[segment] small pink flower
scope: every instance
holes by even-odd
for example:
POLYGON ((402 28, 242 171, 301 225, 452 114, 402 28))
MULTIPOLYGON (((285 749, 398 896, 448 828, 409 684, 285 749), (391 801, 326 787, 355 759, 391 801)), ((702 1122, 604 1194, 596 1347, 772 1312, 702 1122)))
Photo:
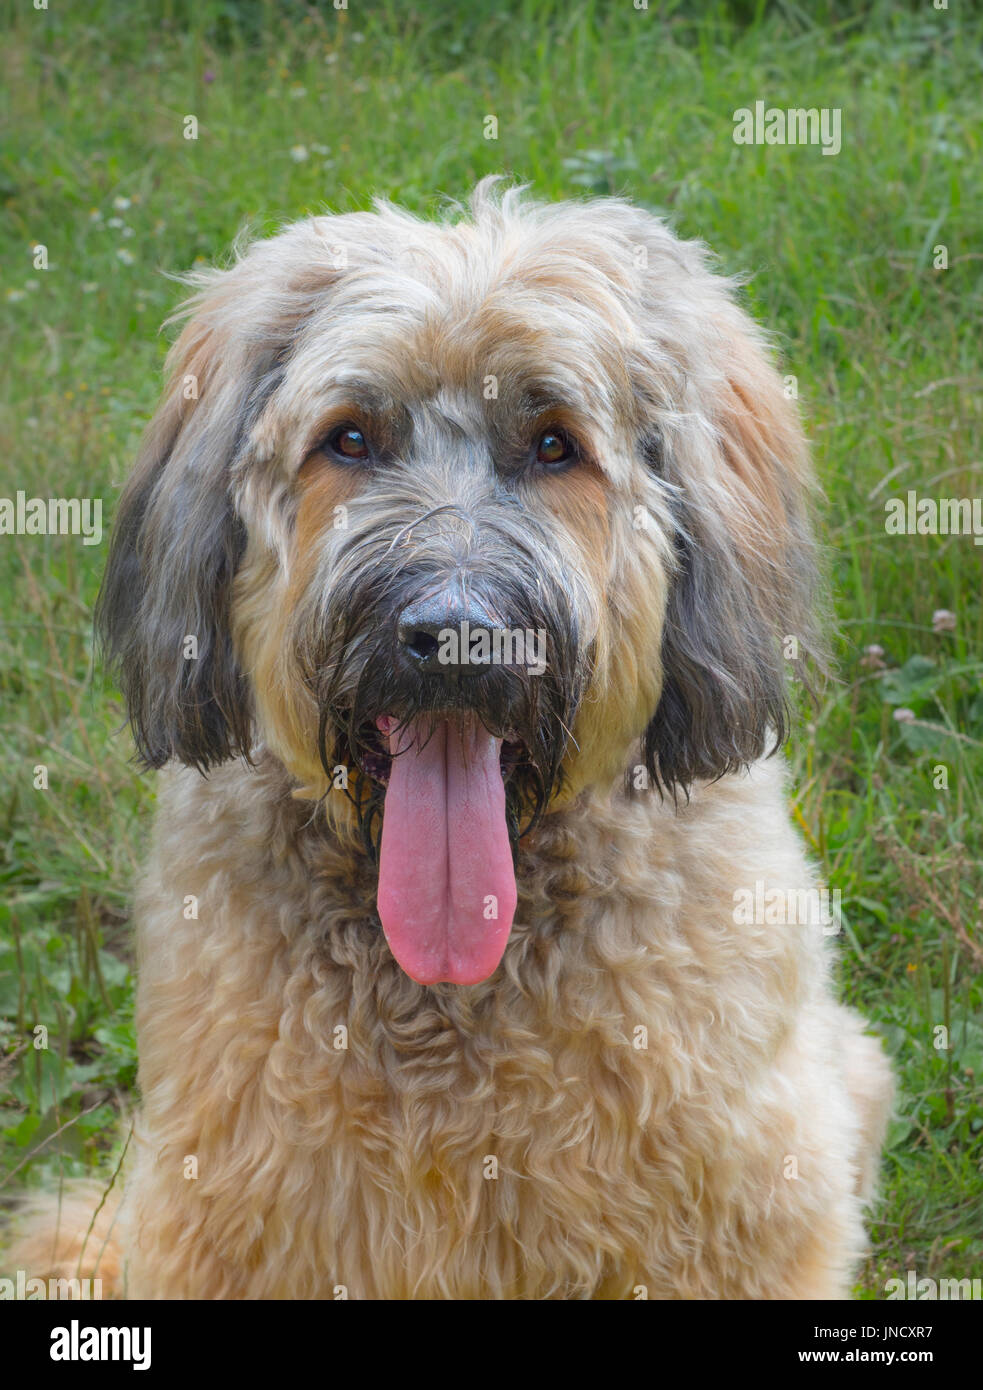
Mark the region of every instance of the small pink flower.
POLYGON ((893 717, 898 723, 906 723, 913 722, 916 717, 914 711, 905 707, 895 709, 893 717))
POLYGON ((933 611, 932 620, 933 631, 936 633, 955 630, 956 624, 956 614, 948 610, 942 609, 933 611))
POLYGON ((879 670, 884 668, 884 648, 876 643, 864 647, 860 663, 861 667, 872 670, 879 670))
POLYGON ((211 70, 209 69, 204 71, 203 75, 203 79, 206 84, 212 83, 215 79, 216 74, 211 70))

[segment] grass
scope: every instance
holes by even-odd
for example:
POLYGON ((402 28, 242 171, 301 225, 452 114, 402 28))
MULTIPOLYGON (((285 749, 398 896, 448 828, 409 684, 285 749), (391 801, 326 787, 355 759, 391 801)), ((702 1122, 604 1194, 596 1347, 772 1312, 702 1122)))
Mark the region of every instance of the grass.
MULTIPOLYGON (((142 7, 97 0, 76 12, 18 7, 4 45, 8 113, 16 131, 0 173, 7 365, 0 494, 103 497, 108 515, 157 391, 165 342, 155 331, 180 295, 163 273, 222 257, 245 220, 259 231, 326 205, 347 211, 381 192, 421 212, 489 172, 510 170, 548 197, 620 191, 670 216, 681 233, 707 239, 727 270, 747 275, 752 309, 779 334, 808 424, 821 479, 841 678, 802 719, 790 746, 796 789, 792 810, 843 905, 839 985, 884 1036, 902 1083, 883 1168, 883 1196, 858 1294, 874 1298, 897 1273, 959 1277, 983 1274, 983 952, 981 846, 983 831, 983 552, 966 537, 886 535, 883 502, 906 493, 970 497, 980 492, 979 229, 983 222, 979 105, 983 24, 963 7, 838 6, 731 5, 536 3, 418 6, 352 1, 350 11, 213 0, 142 7), (774 106, 842 107, 843 151, 830 159, 815 148, 734 145, 732 112, 760 98, 774 106), (37 243, 47 248, 48 269, 34 269, 37 243), (189 114, 198 120, 197 140, 183 138, 189 114), (485 139, 487 115, 498 117, 497 139, 485 139)), ((134 771, 117 701, 94 669, 89 620, 106 549, 74 537, 0 537, 0 577, 7 600, 0 623, 0 876, 6 889, 0 911, 0 1194, 106 1165, 135 1084, 128 896, 152 813, 153 780, 134 771)))

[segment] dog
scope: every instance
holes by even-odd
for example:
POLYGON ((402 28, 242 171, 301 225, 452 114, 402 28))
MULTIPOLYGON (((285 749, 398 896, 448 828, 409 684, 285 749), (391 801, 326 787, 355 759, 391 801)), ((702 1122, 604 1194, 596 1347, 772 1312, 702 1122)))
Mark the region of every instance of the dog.
POLYGON ((122 1180, 122 1206, 83 1192, 24 1231, 25 1267, 104 1275, 109 1291, 136 1297, 298 1299, 791 1299, 849 1297, 891 1101, 891 1073, 878 1041, 833 997, 829 924, 738 910, 741 895, 784 901, 819 888, 788 815, 780 748, 790 735, 789 688, 822 660, 811 522, 815 493, 803 432, 765 338, 701 244, 682 241, 651 213, 617 198, 547 204, 493 178, 433 223, 378 201, 374 211, 310 217, 239 251, 230 269, 197 272, 162 402, 120 501, 96 618, 145 765, 162 769, 152 850, 136 897, 140 1108, 122 1180))

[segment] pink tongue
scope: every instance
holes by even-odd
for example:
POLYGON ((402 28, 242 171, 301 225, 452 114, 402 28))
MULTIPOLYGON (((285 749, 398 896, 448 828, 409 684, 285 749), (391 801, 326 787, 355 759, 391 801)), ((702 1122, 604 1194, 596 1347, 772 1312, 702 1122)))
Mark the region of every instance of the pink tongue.
POLYGON ((499 759, 501 744, 476 722, 444 721, 439 723, 424 747, 426 728, 421 720, 410 723, 391 736, 392 765, 384 806, 377 905, 386 938, 398 963, 411 978, 424 985, 444 981, 471 986, 487 978, 496 968, 505 949, 518 899, 506 821, 505 794, 499 759))

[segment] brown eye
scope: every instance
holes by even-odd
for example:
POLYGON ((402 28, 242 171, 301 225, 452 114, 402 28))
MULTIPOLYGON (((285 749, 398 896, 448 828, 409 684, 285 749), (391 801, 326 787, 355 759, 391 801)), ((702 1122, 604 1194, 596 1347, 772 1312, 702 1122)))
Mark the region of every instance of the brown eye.
POLYGON ((348 460, 363 460, 369 457, 368 447, 363 433, 355 427, 345 425, 338 428, 329 435, 326 444, 333 452, 348 460))
POLYGON ((547 465, 556 465, 564 463, 572 459, 575 455, 575 448, 572 442, 561 430, 550 430, 543 434, 538 443, 536 457, 536 462, 547 465))

